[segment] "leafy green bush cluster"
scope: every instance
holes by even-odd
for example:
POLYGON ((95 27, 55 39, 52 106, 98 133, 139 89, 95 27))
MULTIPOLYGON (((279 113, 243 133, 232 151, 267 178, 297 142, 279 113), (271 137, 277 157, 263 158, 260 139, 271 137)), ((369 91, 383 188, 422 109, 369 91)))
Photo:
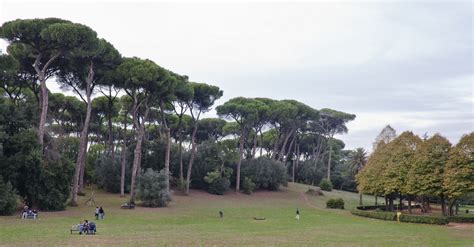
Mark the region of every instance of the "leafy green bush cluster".
POLYGON ((4 183, 2 178, 0 175, 0 215, 10 215, 14 213, 16 209, 17 205, 17 197, 15 191, 10 182, 4 183))
POLYGON ((286 167, 281 162, 272 160, 268 158, 264 157, 260 157, 256 159, 243 160, 241 167, 241 178, 248 177, 255 185, 255 189, 259 189, 278 190, 280 185, 287 185, 287 177, 286 167))
POLYGON ((449 223, 447 218, 445 217, 439 217, 431 216, 419 215, 401 214, 399 220, 402 222, 416 223, 433 224, 444 225, 449 223))
POLYGON ((396 220, 396 213, 392 212, 371 211, 366 211, 355 209, 354 209, 350 212, 354 215, 356 215, 364 217, 373 218, 377 219, 388 220, 392 221, 396 220))
POLYGON ((448 216, 447 218, 449 222, 464 223, 474 223, 474 217, 470 216, 472 217, 460 216, 448 216))
POLYGON ((336 199, 331 199, 327 200, 326 205, 327 208, 340 209, 344 209, 344 200, 342 198, 338 198, 336 199))
POLYGON ((171 196, 169 192, 169 184, 166 179, 168 175, 166 171, 162 169, 159 173, 150 168, 148 168, 145 173, 143 170, 138 178, 138 185, 136 190, 137 194, 137 198, 141 200, 143 206, 148 207, 166 207, 171 200, 171 196))
POLYGON ((207 189, 209 193, 218 195, 222 195, 227 191, 229 190, 230 184, 229 178, 232 174, 232 170, 228 168, 227 168, 222 171, 222 172, 219 170, 215 170, 206 174, 208 175, 204 177, 204 181, 208 184, 207 189))
POLYGON ((324 194, 321 189, 317 188, 318 189, 308 188, 306 192, 305 193, 309 195, 316 196, 323 196, 324 194))
POLYGON ((332 191, 333 187, 332 183, 328 180, 326 179, 322 179, 319 184, 319 188, 320 186, 321 190, 328 191, 332 191))
POLYGON ((252 180, 247 177, 244 177, 242 185, 242 189, 244 193, 250 195, 254 190, 256 185, 252 181, 252 180))

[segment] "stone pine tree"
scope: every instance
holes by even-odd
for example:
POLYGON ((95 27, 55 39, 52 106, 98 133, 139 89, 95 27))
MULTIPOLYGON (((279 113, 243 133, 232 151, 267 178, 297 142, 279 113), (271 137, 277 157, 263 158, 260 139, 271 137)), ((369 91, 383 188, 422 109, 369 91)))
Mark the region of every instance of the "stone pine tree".
POLYGON ((37 75, 41 90, 40 93, 40 119, 38 127, 38 139, 41 146, 43 146, 48 107, 48 91, 46 83, 47 79, 54 74, 57 69, 54 63, 61 58, 67 56, 71 50, 80 48, 84 46, 88 46, 92 40, 96 39, 96 34, 93 30, 86 26, 57 18, 48 18, 44 19, 19 19, 4 23, 0 29, 0 37, 10 42, 10 46, 16 47, 20 46, 23 48, 15 50, 21 50, 29 56, 34 58, 32 65, 37 75))
POLYGON ((86 115, 84 119, 83 128, 80 135, 80 139, 78 155, 76 160, 76 164, 73 185, 71 205, 77 206, 77 195, 83 187, 83 181, 85 166, 85 161, 87 153, 87 147, 92 107, 92 95, 95 87, 107 78, 107 74, 114 70, 120 61, 120 55, 116 49, 109 43, 102 39, 97 39, 90 43, 87 49, 74 49, 71 54, 67 62, 63 65, 58 73, 59 80, 64 86, 72 88, 77 95, 83 100, 86 105, 86 115))
POLYGON ((240 172, 241 164, 243 159, 244 147, 244 141, 248 134, 255 120, 258 119, 258 113, 257 109, 264 103, 258 100, 247 98, 242 97, 238 97, 229 100, 222 105, 216 107, 217 114, 221 117, 232 119, 236 122, 238 126, 239 144, 239 158, 236 169, 236 191, 240 191, 240 172))
POLYGON ((133 101, 131 113, 133 121, 133 125, 135 130, 135 145, 132 169, 130 191, 130 202, 134 204, 135 198, 135 193, 136 179, 139 171, 140 171, 142 148, 142 144, 145 133, 145 122, 147 121, 150 110, 151 98, 156 90, 158 90, 158 81, 163 80, 169 76, 168 72, 150 60, 145 60, 136 57, 132 58, 124 58, 122 63, 118 66, 115 79, 123 84, 123 88, 126 93, 133 101))
POLYGON ((322 128, 324 131, 328 140, 329 151, 328 152, 327 178, 328 181, 331 181, 331 167, 333 144, 333 138, 335 134, 347 133, 348 131, 346 124, 350 121, 355 119, 356 115, 325 108, 320 110, 320 120, 322 128))
POLYGON ((220 87, 209 85, 204 83, 200 83, 192 82, 190 84, 193 90, 193 96, 191 100, 187 104, 190 114, 192 118, 192 122, 193 128, 191 136, 191 154, 186 175, 186 188, 185 192, 188 196, 191 177, 192 168, 195 156, 196 150, 196 133, 198 128, 198 124, 199 120, 203 113, 208 112, 214 104, 216 100, 222 97, 223 91, 218 88, 220 87))

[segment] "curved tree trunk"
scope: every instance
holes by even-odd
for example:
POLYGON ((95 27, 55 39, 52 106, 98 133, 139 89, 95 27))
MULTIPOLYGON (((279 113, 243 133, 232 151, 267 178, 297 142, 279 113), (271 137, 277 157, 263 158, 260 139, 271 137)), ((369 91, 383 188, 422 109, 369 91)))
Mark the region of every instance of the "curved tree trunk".
POLYGON ((125 181, 126 155, 127 150, 126 141, 126 133, 127 125, 125 121, 124 125, 123 140, 121 158, 121 171, 120 190, 120 196, 123 197, 125 196, 125 181))
MULTIPOLYGON (((134 156, 133 163, 131 179, 130 194, 130 203, 134 204, 135 200, 135 192, 136 178, 140 169, 141 161, 142 144, 145 131, 145 123, 148 117, 149 109, 145 101, 146 108, 144 116, 142 120, 141 125, 138 121, 138 113, 137 104, 135 103, 133 116, 134 120, 134 125, 138 128, 136 136, 136 144, 134 152, 134 156)), ((136 98, 135 101, 136 103, 136 98)))
POLYGON ((42 56, 40 53, 36 58, 34 64, 32 65, 35 70, 37 74, 40 84, 41 94, 40 92, 41 103, 40 122, 38 128, 38 137, 39 143, 42 149, 42 152, 44 152, 44 140, 45 126, 47 118, 48 104, 48 90, 46 84, 46 72, 48 68, 61 54, 61 52, 58 52, 47 61, 41 69, 40 67, 42 56))
POLYGON ((73 191, 71 203, 72 206, 77 206, 77 196, 78 192, 82 189, 83 185, 83 181, 85 165, 85 160, 87 152, 88 131, 91 115, 92 105, 91 100, 92 86, 92 82, 94 75, 92 63, 89 68, 89 72, 86 81, 86 101, 87 99, 86 117, 84 121, 83 128, 81 132, 78 154, 75 167, 75 171, 73 183, 73 191))
MULTIPOLYGON (((179 173, 180 185, 182 186, 184 181, 183 166, 183 161, 182 144, 182 135, 180 132, 179 141, 178 151, 179 155, 179 166, 180 170, 179 173)), ((182 189, 181 187, 180 189, 182 189)))
POLYGON ((197 121, 194 126, 192 135, 191 140, 191 155, 188 166, 186 180, 186 187, 185 194, 188 195, 189 195, 189 190, 191 177, 192 167, 195 155, 196 149, 195 137, 197 130, 197 121))
POLYGON ((283 161, 283 157, 285 154, 286 150, 286 146, 289 139, 292 135, 294 130, 293 129, 291 130, 286 134, 285 133, 285 138, 279 153, 279 157, 278 159, 282 161, 283 161))
POLYGON ((238 192, 240 189, 240 173, 241 163, 243 159, 244 146, 244 142, 245 132, 243 129, 239 142, 239 160, 237 165, 236 178, 236 191, 238 192))
POLYGON ((284 156, 282 161, 285 165, 286 164, 288 157, 291 152, 291 148, 292 149, 295 142, 296 136, 296 134, 295 134, 292 139, 289 145, 288 150, 284 156))
POLYGON ((327 175, 327 179, 330 183, 331 181, 331 177, 330 179, 331 173, 331 166, 332 150, 332 136, 331 139, 329 141, 329 148, 330 148, 328 156, 328 162, 327 175))
MULTIPOLYGON (((167 181, 168 181, 169 184, 170 165, 170 159, 171 141, 171 135, 170 128, 166 126, 166 135, 167 141, 165 157, 165 170, 168 177, 167 181)), ((167 186, 167 191, 169 194, 169 186, 167 186)))

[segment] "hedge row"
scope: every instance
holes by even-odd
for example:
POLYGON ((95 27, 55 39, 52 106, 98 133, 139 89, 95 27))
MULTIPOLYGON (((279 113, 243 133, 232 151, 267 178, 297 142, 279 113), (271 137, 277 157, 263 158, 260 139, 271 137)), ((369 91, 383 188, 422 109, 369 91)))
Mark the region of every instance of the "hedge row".
POLYGON ((396 213, 392 212, 388 212, 372 211, 366 211, 355 209, 351 210, 351 212, 352 214, 364 217, 379 219, 385 220, 389 220, 393 221, 396 220, 396 213))
MULTIPOLYGON (((444 217, 425 216, 415 215, 402 214, 400 217, 400 221, 403 222, 418 223, 433 224, 444 225, 449 223, 448 218, 444 217)), ((397 217, 396 212, 373 211, 369 211, 365 206, 366 210, 362 210, 358 209, 359 207, 356 209, 350 210, 352 214, 364 217, 379 219, 392 221, 396 221, 397 217)), ((459 218, 461 217, 456 217, 459 218)), ((467 217, 462 217, 465 218, 467 217)))
POLYGON ((448 219, 445 217, 426 216, 422 215, 417 215, 401 214, 400 216, 400 220, 401 222, 418 223, 430 224, 445 225, 449 223, 448 219))
POLYGON ((464 223, 474 223, 474 217, 457 216, 448 216, 447 218, 449 222, 464 223))
POLYGON ((381 209, 385 209, 385 205, 369 205, 367 206, 357 206, 356 209, 365 211, 366 210, 372 210, 381 209))

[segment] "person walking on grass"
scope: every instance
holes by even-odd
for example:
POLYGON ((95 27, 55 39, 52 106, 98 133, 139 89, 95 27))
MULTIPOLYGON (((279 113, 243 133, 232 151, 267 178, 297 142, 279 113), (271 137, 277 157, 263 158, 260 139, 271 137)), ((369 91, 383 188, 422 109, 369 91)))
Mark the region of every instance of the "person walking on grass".
POLYGON ((105 215, 105 213, 102 207, 100 207, 99 210, 99 215, 100 219, 104 219, 105 215))
POLYGON ((99 207, 96 207, 95 210, 95 219, 98 220, 99 220, 99 207))
POLYGON ((298 207, 296 210, 296 218, 295 216, 296 220, 298 220, 300 219, 300 213, 298 207))

